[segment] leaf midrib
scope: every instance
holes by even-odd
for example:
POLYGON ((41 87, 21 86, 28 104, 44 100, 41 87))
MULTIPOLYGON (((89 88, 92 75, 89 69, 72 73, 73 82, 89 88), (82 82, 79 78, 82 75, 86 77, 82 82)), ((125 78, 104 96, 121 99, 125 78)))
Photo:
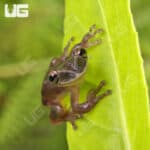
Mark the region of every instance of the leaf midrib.
POLYGON ((107 37, 108 41, 108 45, 110 48, 110 50, 114 66, 115 71, 114 69, 114 71, 116 75, 116 80, 117 84, 115 84, 119 86, 117 86, 118 90, 118 96, 120 100, 119 102, 121 107, 120 108, 120 113, 122 114, 119 114, 123 117, 121 117, 122 121, 121 124, 122 122, 122 126, 124 130, 123 129, 124 133, 124 137, 126 144, 126 149, 130 150, 131 149, 131 145, 129 141, 129 137, 127 129, 127 125, 125 124, 127 124, 125 119, 126 117, 124 116, 126 116, 124 112, 125 112, 124 109, 122 101, 123 101, 123 97, 120 86, 121 85, 120 83, 120 79, 119 77, 117 64, 115 60, 115 57, 113 51, 113 44, 112 46, 109 30, 107 24, 107 20, 105 16, 103 8, 101 3, 100 0, 98 0, 98 5, 99 5, 102 16, 103 21, 107 35, 108 35, 107 37))

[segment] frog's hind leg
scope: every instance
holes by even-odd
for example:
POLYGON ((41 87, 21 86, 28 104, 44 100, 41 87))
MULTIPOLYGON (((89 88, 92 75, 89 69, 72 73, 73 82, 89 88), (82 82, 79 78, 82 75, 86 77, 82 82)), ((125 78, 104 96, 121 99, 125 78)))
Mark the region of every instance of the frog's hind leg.
POLYGON ((88 41, 96 35, 96 34, 104 32, 103 31, 103 29, 99 28, 100 29, 96 29, 96 25, 95 24, 91 26, 88 33, 84 35, 84 36, 81 41, 81 44, 83 48, 87 48, 97 45, 101 43, 101 40, 100 39, 92 42, 90 42, 88 41))
POLYGON ((55 104, 51 105, 50 119, 53 124, 58 124, 62 122, 69 121, 72 125, 75 130, 77 127, 75 123, 75 120, 81 117, 80 116, 79 114, 76 114, 71 111, 65 110, 62 105, 58 104, 55 104))
POLYGON ((102 80, 99 85, 94 89, 90 90, 87 96, 87 98, 86 102, 79 104, 78 101, 77 91, 74 91, 74 93, 72 93, 73 95, 71 96, 72 104, 72 111, 75 113, 81 114, 81 115, 88 112, 92 110, 93 107, 94 109, 94 107, 100 100, 109 95, 112 93, 111 90, 107 90, 107 91, 98 96, 97 95, 102 88, 105 84, 104 80, 103 82, 102 80), (74 94, 75 94, 77 95, 73 96, 74 94))

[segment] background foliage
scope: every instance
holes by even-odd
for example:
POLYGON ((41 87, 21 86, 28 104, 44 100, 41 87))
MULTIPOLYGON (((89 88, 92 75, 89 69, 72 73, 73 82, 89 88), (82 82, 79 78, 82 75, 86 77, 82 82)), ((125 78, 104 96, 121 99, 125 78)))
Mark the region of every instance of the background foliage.
MULTIPOLYGON (((19 149, 34 149, 38 150, 42 149, 47 150, 49 149, 54 150, 62 149, 67 150, 65 130, 65 125, 55 126, 49 125, 48 116, 48 110, 43 109, 40 103, 40 88, 44 73, 51 57, 61 53, 63 36, 64 3, 64 0, 25 0, 21 2, 29 2, 30 10, 30 17, 26 19, 5 19, 3 16, 3 5, 5 2, 14 3, 21 1, 7 1, 4 0, 0 2, 0 26, 0 149, 8 150, 19 149), (36 118, 37 121, 33 122, 32 113, 40 110, 45 110, 40 118, 36 118), (32 120, 31 124, 25 120, 28 119, 32 120)), ((148 85, 150 85, 150 51, 149 49, 150 45, 149 41, 150 35, 150 22, 149 18, 150 14, 150 4, 149 0, 137 1, 139 0, 132 0, 132 10, 140 41, 142 53, 148 85)))

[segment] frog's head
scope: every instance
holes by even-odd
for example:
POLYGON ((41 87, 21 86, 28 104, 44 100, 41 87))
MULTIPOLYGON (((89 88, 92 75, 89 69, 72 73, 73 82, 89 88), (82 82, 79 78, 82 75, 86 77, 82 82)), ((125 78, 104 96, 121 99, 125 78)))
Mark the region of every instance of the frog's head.
POLYGON ((42 88, 41 91, 42 97, 42 101, 44 105, 51 105, 50 102, 56 99, 57 99, 57 98, 64 89, 62 87, 58 87, 59 80, 59 76, 57 72, 58 71, 51 71, 47 73, 43 82, 42 88))

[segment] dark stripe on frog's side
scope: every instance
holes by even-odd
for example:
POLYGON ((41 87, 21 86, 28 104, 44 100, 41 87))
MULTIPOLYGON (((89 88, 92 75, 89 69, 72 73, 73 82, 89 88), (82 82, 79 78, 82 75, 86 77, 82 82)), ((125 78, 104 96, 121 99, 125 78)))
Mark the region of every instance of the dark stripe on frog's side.
POLYGON ((82 73, 78 73, 71 71, 67 71, 63 70, 65 71, 60 71, 59 74, 60 75, 58 83, 59 86, 63 85, 64 87, 69 85, 73 85, 79 83, 81 80, 83 75, 84 75, 86 68, 82 73))
POLYGON ((63 71, 59 71, 59 82, 61 83, 65 83, 75 79, 77 74, 75 72, 67 70, 61 70, 63 71))

